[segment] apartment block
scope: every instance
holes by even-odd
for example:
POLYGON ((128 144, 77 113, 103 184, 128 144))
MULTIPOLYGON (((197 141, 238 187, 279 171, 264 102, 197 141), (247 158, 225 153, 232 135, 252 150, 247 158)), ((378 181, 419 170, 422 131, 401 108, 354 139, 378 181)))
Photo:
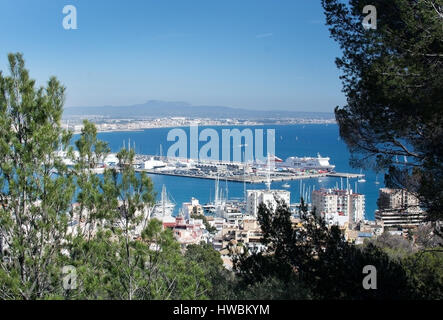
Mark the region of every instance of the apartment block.
POLYGON ((419 201, 413 194, 403 189, 397 189, 383 188, 379 190, 379 198, 377 202, 379 208, 375 213, 375 217, 378 222, 383 223, 385 229, 394 228, 409 229, 414 228, 423 223, 426 217, 426 213, 420 208, 419 201))
POLYGON ((351 190, 327 189, 322 189, 318 190, 314 190, 311 195, 312 205, 315 209, 317 214, 325 218, 328 224, 335 224, 343 227, 347 224, 350 225, 354 225, 364 219, 365 213, 365 197, 363 194, 355 193, 351 190))
POLYGON ((277 201, 281 201, 285 203, 289 206, 290 204, 290 192, 286 190, 247 190, 247 199, 246 210, 248 215, 255 217, 257 217, 258 210, 259 204, 263 203, 269 206, 270 208, 275 209, 277 205, 277 201))

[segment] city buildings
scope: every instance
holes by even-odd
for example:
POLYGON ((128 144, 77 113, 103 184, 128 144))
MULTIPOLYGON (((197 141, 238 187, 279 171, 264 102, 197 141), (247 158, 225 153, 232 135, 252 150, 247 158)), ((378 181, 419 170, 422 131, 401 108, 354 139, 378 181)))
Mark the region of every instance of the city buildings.
POLYGON ((363 194, 355 193, 351 190, 327 189, 313 190, 311 195, 312 201, 312 205, 315 209, 317 214, 325 218, 326 222, 330 225, 334 224, 343 227, 347 225, 353 226, 364 219, 365 211, 365 197, 363 194))
POLYGON ((190 202, 184 202, 182 205, 182 212, 183 216, 187 218, 191 217, 191 215, 204 215, 204 212, 203 208, 199 202, 199 200, 193 197, 192 197, 190 202))
POLYGON ((220 251, 227 249, 229 247, 236 246, 241 243, 245 247, 252 251, 261 251, 266 247, 261 243, 262 239, 262 232, 257 219, 253 217, 246 216, 242 218, 235 224, 224 223, 222 227, 212 240, 213 247, 220 251))
POLYGON ((377 202, 378 206, 380 210, 391 209, 401 210, 416 211, 419 207, 419 202, 418 198, 411 193, 403 189, 379 188, 379 198, 377 202))
POLYGON ((375 213, 375 217, 378 222, 383 223, 385 230, 402 229, 409 229, 414 228, 424 222, 425 217, 425 213, 420 206, 418 198, 409 192, 403 189, 397 189, 381 188, 379 191, 379 198, 377 202, 379 208, 375 213))
POLYGON ((207 242, 207 233, 204 232, 205 228, 204 223, 203 225, 203 220, 199 219, 186 219, 182 216, 178 216, 176 220, 175 226, 172 228, 175 239, 183 246, 191 244, 198 244, 202 242, 207 242))
POLYGON ((275 209, 277 205, 277 201, 281 201, 289 206, 290 204, 290 192, 286 190, 272 190, 266 189, 268 190, 247 190, 247 196, 246 213, 251 216, 257 217, 258 210, 259 204, 263 203, 269 206, 270 208, 275 209))

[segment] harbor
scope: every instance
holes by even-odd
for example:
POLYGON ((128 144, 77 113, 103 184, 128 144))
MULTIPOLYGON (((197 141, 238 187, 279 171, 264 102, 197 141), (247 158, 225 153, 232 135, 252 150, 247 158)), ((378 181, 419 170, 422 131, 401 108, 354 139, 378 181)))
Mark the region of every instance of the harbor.
MULTIPOLYGON (((335 171, 335 165, 329 163, 330 157, 321 157, 319 153, 316 157, 289 157, 284 161, 276 156, 270 154, 266 157, 266 161, 247 161, 243 162, 202 159, 195 159, 150 155, 135 154, 133 165, 136 172, 144 172, 149 174, 212 180, 220 179, 231 182, 236 182, 252 184, 260 184, 268 182, 282 182, 326 177, 350 179, 358 179, 358 182, 365 182, 365 174, 338 172, 335 171)), ((105 168, 112 168, 119 169, 119 160, 116 153, 110 153, 99 161, 96 168, 90 169, 99 175, 104 172, 105 168)), ((73 166, 76 162, 79 155, 75 151, 73 158, 69 157, 66 152, 61 151, 57 154, 61 156, 66 165, 73 166)))
POLYGON ((139 172, 145 172, 150 174, 213 180, 220 179, 232 182, 236 182, 252 184, 257 183, 292 181, 296 180, 329 177, 351 179, 360 179, 364 178, 364 174, 334 172, 334 165, 329 165, 329 158, 322 158, 319 154, 317 158, 299 158, 291 157, 284 161, 274 156, 269 155, 266 163, 256 163, 202 160, 185 159, 145 155, 138 155, 136 158, 135 170, 139 172))

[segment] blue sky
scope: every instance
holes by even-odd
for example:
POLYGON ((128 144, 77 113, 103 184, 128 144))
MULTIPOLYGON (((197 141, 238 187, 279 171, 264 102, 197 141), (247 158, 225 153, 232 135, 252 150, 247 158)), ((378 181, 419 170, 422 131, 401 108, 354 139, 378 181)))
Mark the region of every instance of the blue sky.
POLYGON ((332 111, 335 106, 344 104, 345 100, 334 60, 340 53, 338 46, 330 39, 319 0, 111 0, 0 0, 0 70, 7 70, 7 52, 22 52, 32 76, 41 85, 53 74, 67 87, 66 106, 130 105, 152 100, 183 101, 196 105, 218 105, 265 110, 332 111), (62 7, 72 4, 77 8, 78 30, 64 30, 62 7))

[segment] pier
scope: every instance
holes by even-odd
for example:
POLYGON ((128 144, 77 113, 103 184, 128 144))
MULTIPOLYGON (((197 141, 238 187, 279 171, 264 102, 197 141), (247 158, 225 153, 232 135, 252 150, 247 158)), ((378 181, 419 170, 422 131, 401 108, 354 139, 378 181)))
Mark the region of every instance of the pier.
POLYGON ((327 177, 345 178, 350 178, 348 179, 357 178, 362 178, 366 175, 363 174, 347 173, 331 172, 326 174, 327 177))
MULTIPOLYGON (((137 154, 135 157, 134 168, 137 172, 144 172, 149 174, 213 180, 219 179, 228 181, 253 184, 255 183, 282 182, 306 179, 313 179, 325 177, 352 179, 359 179, 364 177, 365 174, 336 172, 330 170, 312 169, 305 168, 299 169, 283 166, 275 167, 275 164, 271 165, 270 156, 267 163, 251 164, 251 163, 227 161, 201 160, 197 160, 137 154)), ((114 167, 118 169, 118 160, 115 154, 109 154, 104 161, 104 166, 114 167)), ((94 172, 99 173, 103 173, 105 167, 98 167, 94 172)), ((62 154, 68 164, 73 161, 68 159, 62 154)))
MULTIPOLYGON (((208 174, 177 173, 169 171, 165 171, 148 169, 136 169, 137 172, 145 172, 149 174, 164 175, 182 177, 202 179, 208 179, 213 180, 220 179, 229 181, 234 182, 243 182, 251 184, 256 183, 264 183, 267 181, 267 177, 263 176, 248 175, 242 176, 228 176, 208 174)), ((327 176, 327 174, 324 173, 320 174, 316 174, 294 175, 286 175, 270 176, 270 181, 275 182, 290 181, 304 179, 318 178, 327 176)))
MULTIPOLYGON (((136 169, 137 172, 145 172, 149 174, 162 175, 181 177, 193 178, 200 179, 208 179, 213 180, 220 179, 233 182, 250 183, 248 184, 261 183, 266 183, 268 177, 262 176, 251 175, 237 176, 227 176, 211 174, 204 174, 186 173, 182 172, 180 173, 176 173, 172 171, 167 171, 148 169, 136 169)), ((344 178, 354 179, 364 177, 364 174, 342 173, 319 173, 315 174, 306 174, 298 175, 294 174, 278 175, 271 175, 269 179, 272 182, 278 182, 299 180, 325 177, 344 178)))

